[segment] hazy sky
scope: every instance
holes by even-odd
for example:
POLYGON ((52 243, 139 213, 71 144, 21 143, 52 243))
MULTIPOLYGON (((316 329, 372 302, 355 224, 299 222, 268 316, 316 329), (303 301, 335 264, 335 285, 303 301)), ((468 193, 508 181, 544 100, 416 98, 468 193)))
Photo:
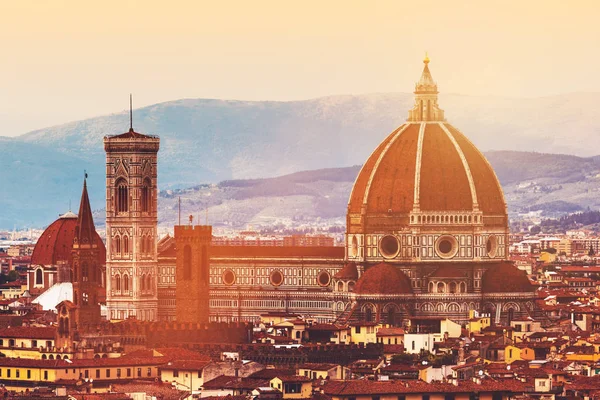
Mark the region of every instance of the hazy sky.
POLYGON ((375 92, 410 92, 420 73, 424 52, 429 51, 432 73, 442 91, 467 94, 531 97, 578 91, 600 91, 600 2, 571 0, 465 1, 442 0, 438 1, 285 1, 240 0, 236 1, 116 1, 0 0, 0 135, 11 136, 52 125, 123 110, 128 107, 128 94, 133 91, 135 107, 182 98, 210 98, 264 100, 293 100, 336 94, 357 94, 375 92))

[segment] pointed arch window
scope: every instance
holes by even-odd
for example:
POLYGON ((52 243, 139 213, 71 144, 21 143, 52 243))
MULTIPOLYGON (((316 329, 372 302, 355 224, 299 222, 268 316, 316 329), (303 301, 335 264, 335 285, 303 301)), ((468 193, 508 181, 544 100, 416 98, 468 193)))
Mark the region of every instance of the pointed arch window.
POLYGON ((117 180, 115 190, 116 199, 115 202, 115 209, 116 213, 128 212, 129 207, 128 202, 129 195, 128 194, 128 186, 127 182, 124 178, 120 178, 122 179, 117 180))
POLYGON ((150 292, 155 292, 153 291, 152 282, 152 278, 150 274, 149 273, 146 277, 146 290, 150 292))
POLYGON ((88 264, 85 262, 84 261, 81 265, 81 269, 82 273, 81 272, 82 278, 82 280, 85 282, 89 280, 89 271, 88 264))
POLYGON ((121 253, 121 241, 120 236, 116 236, 115 239, 115 253, 118 255, 122 254, 121 253))
POLYGON ((123 239, 123 252, 125 255, 129 254, 129 241, 128 236, 124 236, 123 239))
POLYGON ((115 288, 119 293, 121 290, 121 280, 120 275, 117 274, 115 277, 115 288))
POLYGON ((129 290, 129 278, 127 274, 126 273, 123 277, 123 290, 124 292, 128 292, 129 290))
POLYGON ((141 191, 141 211, 145 213, 146 213, 150 212, 151 194, 151 183, 149 178, 145 178, 143 183, 141 191))
POLYGON ((145 284, 146 283, 145 274, 142 274, 140 281, 141 290, 143 293, 146 289, 145 284))
POLYGON ((141 239, 141 251, 142 255, 146 255, 147 251, 147 249, 146 244, 147 244, 146 240, 146 236, 142 236, 141 239))

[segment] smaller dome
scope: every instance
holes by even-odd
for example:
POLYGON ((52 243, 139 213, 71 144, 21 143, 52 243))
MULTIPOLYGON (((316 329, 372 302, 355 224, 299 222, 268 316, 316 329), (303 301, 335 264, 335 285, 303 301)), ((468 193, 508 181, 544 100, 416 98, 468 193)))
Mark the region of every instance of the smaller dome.
POLYGON ((513 264, 509 262, 504 262, 490 267, 484 274, 482 278, 482 291, 485 293, 500 293, 523 292, 531 292, 535 291, 535 287, 532 285, 524 271, 520 270, 513 264))
POLYGON ((358 271, 355 263, 354 262, 350 262, 345 264, 344 268, 335 274, 334 278, 338 279, 349 280, 357 280, 358 278, 358 271))
MULTIPOLYGON (((72 261, 72 252, 76 228, 78 219, 76 214, 68 212, 60 217, 47 227, 38 240, 33 251, 31 261, 31 265, 56 265, 61 262, 65 262, 70 266, 72 261)), ((106 261, 106 252, 104 243, 98 234, 94 232, 96 243, 98 247, 98 264, 103 265, 106 261)))
POLYGON ((354 292, 358 294, 381 294, 385 295, 400 294, 412 294, 412 289, 410 279, 401 271, 397 268, 387 263, 382 263, 369 268, 356 283, 354 292))

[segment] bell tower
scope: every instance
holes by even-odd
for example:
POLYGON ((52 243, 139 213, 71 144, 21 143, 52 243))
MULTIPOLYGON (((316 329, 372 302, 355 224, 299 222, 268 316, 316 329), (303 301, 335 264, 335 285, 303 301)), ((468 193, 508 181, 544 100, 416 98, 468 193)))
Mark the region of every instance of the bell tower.
POLYGON ((134 131, 131 125, 129 131, 119 135, 104 137, 104 144, 106 155, 106 240, 107 244, 106 283, 108 318, 112 320, 121 320, 131 318, 147 321, 156 321, 158 316, 157 285, 157 155, 161 141, 157 136, 145 135, 134 131))
POLYGON ((72 270, 73 300, 76 307, 74 330, 85 331, 88 326, 99 323, 101 319, 99 302, 98 298, 102 289, 103 275, 102 267, 98 262, 98 255, 101 250, 96 240, 96 233, 88 195, 86 179, 84 179, 83 188, 72 250, 72 270))

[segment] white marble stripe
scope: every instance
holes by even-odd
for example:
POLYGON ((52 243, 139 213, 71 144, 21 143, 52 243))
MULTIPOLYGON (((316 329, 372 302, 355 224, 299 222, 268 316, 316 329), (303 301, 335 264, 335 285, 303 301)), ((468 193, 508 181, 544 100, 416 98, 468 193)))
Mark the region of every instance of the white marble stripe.
POLYGON ((415 178, 414 189, 414 194, 413 211, 419 210, 420 206, 420 176, 422 155, 422 151, 423 145, 424 135, 426 124, 425 122, 420 122, 420 128, 418 138, 417 148, 416 155, 415 178))
POLYGON ((470 189, 472 197, 473 211, 478 211, 479 209, 476 190, 474 182, 470 168, 465 156, 462 150, 454 137, 451 133, 443 123, 438 123, 438 124, 453 144, 461 160, 468 179, 470 189))
POLYGON ((376 163, 373 168, 367 184, 363 200, 363 204, 367 204, 369 194, 373 179, 382 160, 385 156, 390 147, 391 147, 402 133, 412 124, 407 123, 399 129, 393 138, 386 146, 381 153, 376 163))

